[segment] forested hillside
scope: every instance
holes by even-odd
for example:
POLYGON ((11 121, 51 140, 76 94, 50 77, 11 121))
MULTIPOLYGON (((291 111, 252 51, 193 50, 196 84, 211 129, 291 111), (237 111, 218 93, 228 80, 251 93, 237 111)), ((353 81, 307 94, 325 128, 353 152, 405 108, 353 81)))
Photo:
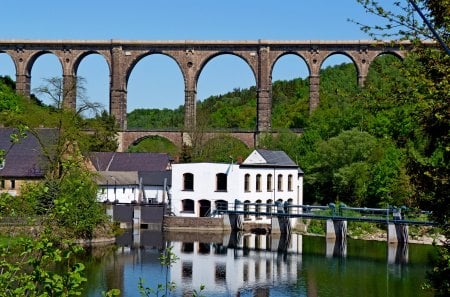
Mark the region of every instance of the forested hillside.
MULTIPOLYGON (((310 115, 309 108, 309 90, 308 81, 304 79, 296 79, 289 81, 277 81, 273 83, 272 127, 281 133, 261 135, 259 147, 284 150, 305 171, 305 184, 304 197, 306 203, 324 203, 340 201, 353 205, 380 206, 394 205, 424 206, 419 198, 415 195, 414 186, 405 166, 408 152, 411 147, 420 148, 423 138, 415 117, 418 101, 399 102, 391 98, 391 94, 401 86, 409 83, 398 71, 414 61, 401 61, 395 57, 387 55, 377 58, 372 65, 364 89, 357 87, 357 74, 353 64, 341 64, 321 70, 320 106, 310 115), (304 131, 301 136, 289 131, 294 128, 299 128, 304 131)), ((224 95, 213 96, 198 104, 198 122, 205 128, 226 128, 254 130, 256 119, 256 88, 236 89, 224 95)), ((181 127, 183 108, 181 107, 174 111, 165 110, 161 112, 138 110, 129 115, 129 125, 138 128, 135 123, 148 122, 159 128, 181 127), (166 123, 173 123, 176 117, 177 127, 166 123)), ((239 142, 228 138, 223 140, 223 146, 208 143, 196 152, 189 151, 191 161, 207 160, 212 161, 227 161, 231 153, 245 155, 249 150, 242 149, 238 150, 234 149, 239 142)))
MULTIPOLYGON (((69 113, 64 113, 59 109, 52 105, 45 105, 33 93, 29 99, 15 93, 15 82, 8 77, 4 77, 0 76, 0 124, 7 127, 14 127, 23 126, 32 129, 40 127, 47 127, 54 128, 63 125, 68 125, 78 134, 72 136, 76 138, 77 143, 81 152, 98 151, 107 151, 116 150, 117 146, 115 134, 119 130, 114 118, 104 111, 99 111, 94 118, 83 118, 79 112, 69 113), (77 133, 83 130, 85 131, 89 130, 90 133, 77 133)), ((52 78, 47 80, 62 85, 62 79, 56 78, 52 78)), ((42 88, 51 88, 47 85, 42 88)))
MULTIPOLYGON (((262 134, 258 142, 260 147, 283 150, 305 171, 305 184, 304 197, 306 203, 324 203, 339 201, 354 205, 378 206, 387 204, 421 206, 423 200, 415 195, 414 186, 406 169, 406 158, 413 149, 421 151, 424 139, 415 117, 419 102, 412 100, 400 102, 391 98, 393 92, 409 83, 398 71, 415 61, 402 61, 392 56, 381 56, 371 66, 365 87, 361 90, 357 85, 355 67, 351 64, 343 64, 323 69, 321 75, 320 105, 313 113, 309 112, 309 89, 307 79, 273 82, 273 100, 272 125, 278 134, 262 134), (291 132, 292 127, 302 129, 302 135, 291 132)), ((198 103, 198 125, 205 129, 225 128, 254 130, 256 117, 256 91, 253 87, 248 89, 236 89, 226 94, 212 97, 198 103)), ((174 155, 178 153, 183 161, 216 161, 229 162, 230 157, 246 156, 251 150, 237 140, 230 137, 224 137, 201 145, 197 144, 179 151, 171 143, 157 137, 130 149, 130 151, 165 151, 174 155)), ((1 121, 9 125, 13 125, 6 110, 26 110, 29 125, 52 125, 52 117, 43 115, 44 111, 51 114, 52 109, 20 98, 3 82, 1 92, 1 121)), ((183 106, 175 110, 136 110, 128 115, 129 128, 178 128, 182 128, 183 118, 183 106)), ((101 134, 105 129, 101 122, 108 123, 108 118, 104 115, 95 121, 78 121, 80 127, 96 127, 101 134)), ((101 143, 91 143, 89 147, 102 149, 101 143)))

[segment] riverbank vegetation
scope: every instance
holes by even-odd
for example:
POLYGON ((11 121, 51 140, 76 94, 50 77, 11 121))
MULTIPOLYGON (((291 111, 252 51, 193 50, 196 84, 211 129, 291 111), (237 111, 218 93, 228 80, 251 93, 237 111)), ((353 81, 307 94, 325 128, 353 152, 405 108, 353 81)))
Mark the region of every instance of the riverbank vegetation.
MULTIPOLYGON (((74 255, 83 251, 74 241, 80 239, 91 240, 99 230, 108 230, 109 221, 103 208, 97 201, 97 188, 91 172, 85 166, 83 152, 98 149, 115 149, 114 130, 108 130, 116 122, 104 113, 89 121, 80 116, 81 111, 94 106, 87 102, 75 112, 62 107, 62 80, 51 79, 40 91, 50 94, 55 101, 53 106, 43 106, 34 96, 31 101, 16 94, 6 78, 0 85, 0 97, 8 99, 0 108, 1 123, 16 129, 11 135, 11 142, 13 146, 27 137, 36 137, 43 155, 44 177, 41 181, 30 182, 23 185, 18 196, 2 193, 0 199, 0 213, 1 231, 4 237, 0 245, 0 288, 1 296, 79 296, 83 289, 83 283, 87 281, 84 275, 84 265, 74 261, 74 255), (42 126, 51 128, 52 133, 41 133, 42 126), (57 266, 64 268, 58 271, 57 266)), ((1 152, 1 159, 7 157, 8 150, 1 152)), ((117 295, 116 291, 105 293, 109 296, 117 295)))

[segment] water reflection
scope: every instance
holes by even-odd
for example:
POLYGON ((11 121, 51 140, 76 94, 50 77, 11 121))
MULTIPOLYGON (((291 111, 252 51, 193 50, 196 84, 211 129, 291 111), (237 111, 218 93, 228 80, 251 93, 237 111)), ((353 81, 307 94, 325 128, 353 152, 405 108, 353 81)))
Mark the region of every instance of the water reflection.
POLYGON ((204 296, 412 296, 426 296, 431 295, 420 289, 429 262, 430 246, 406 245, 388 245, 384 242, 373 242, 349 240, 326 241, 323 237, 309 237, 298 235, 261 235, 238 232, 218 234, 200 233, 164 233, 142 229, 139 234, 126 233, 117 239, 117 249, 104 251, 99 255, 86 259, 89 283, 86 296, 101 296, 101 291, 111 288, 120 288, 123 296, 140 296, 137 287, 140 277, 144 278, 146 287, 156 288, 158 284, 164 284, 167 280, 175 282, 177 286, 173 296, 192 296, 192 292, 205 285, 204 296), (170 245, 179 259, 167 272, 160 264, 158 257, 163 249, 170 245))
POLYGON ((276 283, 295 283, 297 279, 297 272, 301 267, 301 236, 296 235, 292 236, 281 235, 277 236, 258 235, 236 232, 234 233, 223 234, 222 239, 212 242, 206 235, 202 241, 188 242, 180 242, 175 239, 167 244, 173 246, 174 253, 180 256, 180 261, 174 264, 170 272, 170 279, 179 285, 180 292, 190 292, 197 288, 204 284, 209 292, 214 292, 214 296, 220 295, 225 296, 234 296, 243 290, 254 288, 262 289, 271 287, 276 283))

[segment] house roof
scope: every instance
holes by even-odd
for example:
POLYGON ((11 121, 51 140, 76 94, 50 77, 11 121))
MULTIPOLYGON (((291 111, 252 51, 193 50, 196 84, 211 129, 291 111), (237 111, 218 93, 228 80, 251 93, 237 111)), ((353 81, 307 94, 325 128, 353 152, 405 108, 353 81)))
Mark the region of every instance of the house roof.
POLYGON ((166 180, 166 185, 171 187, 172 177, 171 171, 162 171, 142 172, 143 171, 139 172, 139 178, 142 178, 142 184, 148 186, 164 186, 164 180, 166 180))
POLYGON ((98 186, 107 185, 118 185, 122 186, 127 185, 138 185, 139 183, 138 174, 137 172, 123 171, 99 171, 97 176, 95 178, 96 181, 98 186))
POLYGON ((275 167, 291 167, 298 168, 298 165, 283 151, 276 151, 261 149, 257 149, 250 154, 241 165, 243 167, 268 167, 266 166, 275 167))
MULTIPOLYGON (((17 143, 12 143, 10 135, 19 131, 13 128, 0 128, 0 149, 6 151, 6 156, 4 166, 0 171, 0 177, 17 178, 42 178, 45 173, 45 168, 48 162, 43 153, 42 148, 37 138, 32 134, 26 131, 26 137, 20 139, 17 143)), ((57 138, 57 130, 48 128, 37 129, 37 132, 40 142, 47 146, 46 149, 51 149, 52 144, 54 144, 57 138)))
POLYGON ((165 153, 138 153, 116 152, 92 152, 89 157, 91 162, 97 171, 164 171, 170 168, 171 160, 170 156, 165 153))

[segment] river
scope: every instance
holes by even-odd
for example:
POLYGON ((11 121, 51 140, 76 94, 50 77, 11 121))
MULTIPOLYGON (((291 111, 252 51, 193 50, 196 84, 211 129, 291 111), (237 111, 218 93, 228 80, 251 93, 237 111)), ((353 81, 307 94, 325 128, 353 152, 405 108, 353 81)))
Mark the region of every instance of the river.
MULTIPOLYGON (((88 280, 84 297, 101 296, 101 292, 113 288, 120 289, 124 297, 140 296, 138 285, 140 278, 144 283, 144 287, 155 289, 168 281, 175 283, 176 287, 170 296, 192 296, 192 292, 204 285, 203 296, 387 296, 403 297, 410 296, 432 296, 431 292, 422 289, 425 279, 426 271, 432 268, 430 262, 435 249, 428 245, 410 244, 397 246, 378 241, 348 240, 344 242, 329 241, 322 237, 296 235, 284 236, 235 233, 214 234, 202 233, 163 233, 155 231, 144 230, 137 233, 127 232, 118 238, 116 247, 98 248, 92 249, 84 259, 88 280), (162 249, 167 246, 171 246, 173 252, 178 258, 169 270, 162 266, 159 259, 162 249)), ((163 296, 163 289, 158 296, 163 296)))

